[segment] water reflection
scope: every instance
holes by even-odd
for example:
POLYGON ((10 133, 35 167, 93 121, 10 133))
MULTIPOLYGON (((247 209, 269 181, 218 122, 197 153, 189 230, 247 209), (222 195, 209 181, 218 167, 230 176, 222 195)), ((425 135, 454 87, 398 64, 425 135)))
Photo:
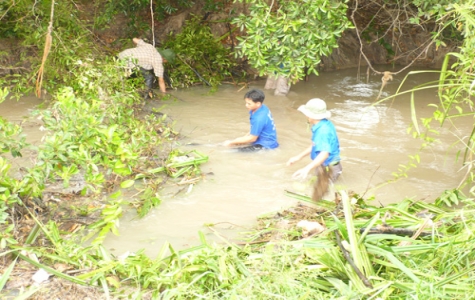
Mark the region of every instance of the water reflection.
POLYGON ((334 91, 334 95, 337 97, 352 98, 366 98, 370 99, 372 98, 376 98, 379 93, 381 83, 376 81, 369 83, 365 83, 357 82, 355 77, 351 76, 347 76, 340 79, 335 77, 335 81, 332 84, 328 85, 328 88, 334 91))

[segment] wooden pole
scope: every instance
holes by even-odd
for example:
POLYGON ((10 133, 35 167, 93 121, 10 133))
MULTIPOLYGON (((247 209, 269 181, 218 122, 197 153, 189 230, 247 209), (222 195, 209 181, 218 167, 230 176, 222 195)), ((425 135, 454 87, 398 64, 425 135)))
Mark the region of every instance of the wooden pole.
POLYGON ((152 27, 151 25, 152 36, 152 44, 155 48, 155 43, 154 26, 154 22, 153 5, 153 0, 150 0, 150 4, 151 18, 152 27))
POLYGON ((36 95, 39 99, 41 96, 41 90, 44 72, 45 63, 50 51, 52 42, 53 21, 54 17, 54 5, 55 1, 52 1, 51 6, 51 13, 50 20, 46 37, 44 51, 41 65, 38 71, 38 74, 36 82, 36 95))

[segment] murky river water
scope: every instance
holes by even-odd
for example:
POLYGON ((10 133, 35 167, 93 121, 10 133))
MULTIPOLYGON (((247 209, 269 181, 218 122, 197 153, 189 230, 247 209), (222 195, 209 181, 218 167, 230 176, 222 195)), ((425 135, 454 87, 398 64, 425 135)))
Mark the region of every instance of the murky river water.
MULTIPOLYGON (((301 193, 310 193, 305 183, 291 180, 291 174, 309 162, 309 157, 290 167, 285 166, 286 161, 309 145, 310 134, 304 115, 297 111, 298 106, 315 97, 325 99, 340 138, 343 173, 335 187, 353 191, 368 198, 374 196, 377 202, 384 203, 396 202, 406 198, 434 200, 443 191, 457 186, 463 176, 460 163, 455 163, 455 154, 459 149, 450 147, 457 135, 468 134, 473 126, 473 120, 463 120, 442 130, 441 138, 443 142, 423 151, 420 165, 408 172, 409 177, 390 184, 384 184, 393 178, 392 173, 397 171, 399 165, 408 163, 408 155, 415 155, 422 143, 406 134, 411 119, 409 96, 400 96, 394 101, 371 106, 379 92, 381 82, 380 77, 372 76, 368 84, 358 81, 356 68, 322 74, 292 86, 291 91, 287 97, 275 96, 267 90, 265 102, 272 112, 276 125, 280 147, 276 150, 257 153, 238 153, 218 145, 223 141, 243 135, 249 131, 248 111, 244 106, 243 97, 247 89, 224 84, 215 94, 207 95, 208 89, 200 87, 171 92, 181 100, 164 102, 163 111, 176 121, 176 128, 185 138, 180 142, 200 144, 195 146, 176 146, 182 149, 197 149, 209 156, 209 161, 201 166, 205 177, 187 194, 187 187, 180 194, 164 193, 162 204, 142 219, 137 219, 133 212, 127 212, 121 221, 120 236, 109 236, 104 244, 115 254, 142 249, 153 258, 168 240, 176 250, 200 244, 198 231, 202 231, 212 240, 219 240, 204 224, 216 224, 215 230, 227 238, 235 238, 238 232, 251 227, 258 216, 293 205, 297 201, 284 195, 285 190, 301 193)), ((416 108, 419 116, 429 116, 431 110, 428 104, 437 100, 434 90, 416 93, 416 108)), ((412 77, 405 84, 406 88, 437 77, 425 74, 417 77, 412 77)), ((403 75, 398 75, 385 90, 386 95, 393 94, 403 79, 403 75)), ((4 102, 0 107, 2 116, 15 119, 6 108, 14 106, 4 102)), ((250 88, 264 88, 265 80, 251 83, 250 88)), ((35 134, 36 128, 31 128, 31 134, 35 134)))

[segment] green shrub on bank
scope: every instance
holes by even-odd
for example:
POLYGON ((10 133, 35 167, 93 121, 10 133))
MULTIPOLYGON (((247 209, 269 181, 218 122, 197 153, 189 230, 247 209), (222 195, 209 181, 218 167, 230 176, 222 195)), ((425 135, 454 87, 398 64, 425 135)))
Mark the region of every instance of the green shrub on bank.
POLYGON ((187 21, 181 32, 177 34, 171 33, 162 47, 172 49, 176 56, 175 62, 166 64, 172 87, 177 88, 181 88, 193 86, 198 84, 202 85, 209 86, 215 89, 226 79, 234 77, 235 70, 237 63, 232 56, 231 50, 227 48, 217 39, 212 34, 208 23, 199 16, 194 16, 187 21))

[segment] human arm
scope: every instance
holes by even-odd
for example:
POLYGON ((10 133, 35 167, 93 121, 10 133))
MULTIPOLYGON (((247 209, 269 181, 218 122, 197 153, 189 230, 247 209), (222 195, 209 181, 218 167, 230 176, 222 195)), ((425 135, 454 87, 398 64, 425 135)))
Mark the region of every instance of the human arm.
POLYGON ((165 82, 163 77, 158 77, 158 81, 160 90, 162 93, 166 93, 166 87, 165 82))
POLYGON ((292 176, 293 180, 294 179, 302 180, 305 179, 310 171, 319 166, 322 165, 329 156, 329 152, 323 151, 321 151, 312 161, 311 163, 295 172, 292 176))
POLYGON ((158 82, 160 90, 162 93, 166 93, 166 87, 164 77, 164 72, 163 59, 159 53, 154 47, 153 53, 152 66, 155 74, 158 78, 158 82))
POLYGON ((251 135, 249 132, 247 135, 240 137, 237 138, 232 140, 228 140, 223 143, 223 145, 227 147, 239 145, 244 144, 249 144, 254 142, 257 140, 258 136, 251 135))
POLYGON ((289 166, 300 160, 304 157, 309 155, 311 151, 312 147, 312 145, 311 145, 299 154, 290 158, 287 162, 286 165, 289 166))

